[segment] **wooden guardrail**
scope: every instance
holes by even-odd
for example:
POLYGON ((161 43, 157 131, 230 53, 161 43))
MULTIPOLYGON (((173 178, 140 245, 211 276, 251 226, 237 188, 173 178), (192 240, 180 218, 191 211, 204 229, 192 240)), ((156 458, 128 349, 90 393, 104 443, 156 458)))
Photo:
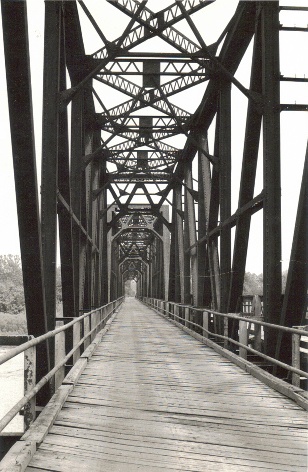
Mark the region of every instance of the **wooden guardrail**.
POLYGON ((81 349, 85 350, 93 340, 97 333, 105 326, 107 322, 122 302, 124 297, 120 298, 101 307, 84 314, 76 318, 57 318, 57 324, 64 323, 56 329, 36 338, 33 337, 20 345, 13 348, 0 357, 0 366, 19 354, 24 352, 25 360, 25 393, 22 399, 16 403, 4 417, 0 421, 0 433, 20 411, 23 410, 25 421, 25 429, 29 428, 36 418, 36 394, 49 382, 54 380, 55 390, 60 386, 65 376, 65 371, 68 360, 72 359, 72 368, 80 357, 81 349), (36 384, 35 367, 37 360, 36 346, 54 337, 56 346, 55 366, 36 384), (65 350, 66 336, 71 334, 70 329, 73 329, 73 347, 67 354, 65 350))
POLYGON ((224 349, 232 352, 232 357, 236 356, 246 362, 248 353, 264 360, 272 365, 285 369, 290 375, 292 385, 299 389, 301 379, 307 379, 308 375, 307 371, 300 368, 301 348, 301 341, 307 342, 308 334, 308 326, 292 328, 265 322, 260 319, 250 316, 242 316, 235 314, 226 314, 203 308, 199 308, 173 302, 165 301, 157 299, 142 297, 141 301, 159 313, 172 320, 186 331, 203 339, 205 343, 211 345, 220 343, 224 349), (262 350, 264 328, 269 328, 277 331, 281 333, 289 333, 292 337, 292 365, 287 364, 265 354, 262 350), (234 339, 230 337, 229 326, 229 321, 236 321, 238 324, 238 329, 234 339))

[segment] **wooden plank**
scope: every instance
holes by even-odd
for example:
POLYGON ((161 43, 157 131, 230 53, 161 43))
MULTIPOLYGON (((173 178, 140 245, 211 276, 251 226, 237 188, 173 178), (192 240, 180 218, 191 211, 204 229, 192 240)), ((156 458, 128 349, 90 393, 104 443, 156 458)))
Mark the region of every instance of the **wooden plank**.
POLYGON ((116 320, 93 352, 89 352, 83 360, 88 362, 54 421, 47 435, 26 470, 30 471, 41 470, 65 472, 90 470, 97 471, 108 470, 113 471, 159 470, 216 471, 240 472, 257 471, 282 471, 295 472, 306 471, 306 452, 307 424, 305 412, 294 402, 283 396, 181 330, 177 329, 162 317, 154 316, 152 311, 135 300, 126 301, 116 320))
MULTIPOLYGON (((158 464, 179 470, 188 467, 188 470, 203 470, 202 467, 206 467, 208 463, 213 462, 218 465, 226 463, 232 466, 242 466, 251 467, 252 470, 257 467, 262 469, 288 471, 293 472, 293 464, 281 464, 273 462, 264 462, 260 456, 256 462, 246 457, 231 457, 225 450, 224 458, 220 453, 210 454, 203 452, 202 457, 199 452, 193 453, 186 453, 181 450, 173 452, 161 449, 150 448, 144 448, 137 446, 133 447, 129 445, 120 444, 118 445, 110 443, 103 445, 95 442, 87 443, 87 448, 83 441, 77 440, 74 447, 70 441, 65 445, 58 442, 54 445, 51 439, 48 443, 44 443, 40 450, 53 451, 58 454, 61 453, 72 456, 75 455, 81 458, 95 458, 101 461, 109 457, 117 457, 128 462, 135 461, 142 464, 158 464)), ((305 472, 305 463, 298 464, 301 469, 305 472)))
POLYGON ((33 456, 36 450, 36 443, 29 441, 17 441, 12 447, 9 452, 0 463, 0 472, 25 472, 26 468, 33 456))
MULTIPOLYGON (((94 399, 88 398, 77 397, 73 398, 69 398, 66 403, 66 410, 74 414, 76 409, 83 409, 84 412, 92 411, 99 415, 103 415, 107 413, 125 415, 135 417, 143 417, 153 416, 159 419, 161 418, 161 413, 168 415, 176 414, 187 415, 198 418, 198 421, 206 421, 207 416, 214 417, 235 419, 238 421, 242 421, 260 424, 269 424, 275 426, 277 419, 277 412, 268 414, 266 410, 254 411, 249 411, 239 407, 230 411, 229 409, 216 407, 201 410, 196 408, 181 408, 171 405, 164 407, 154 406, 154 410, 150 411, 151 405, 146 401, 146 397, 136 405, 123 404, 115 405, 111 403, 107 404, 104 399, 94 399), (145 405, 149 410, 144 411, 145 405), (239 420, 239 412, 242 418, 239 420)), ((302 428, 307 428, 307 421, 302 415, 298 418, 292 417, 295 413, 293 410, 292 415, 281 413, 280 422, 284 424, 288 424, 290 427, 296 424, 300 424, 302 428)))
POLYGON ((295 401, 304 409, 308 410, 308 394, 301 389, 294 387, 264 371, 260 368, 245 360, 240 358, 228 350, 222 348, 211 341, 192 331, 188 331, 188 329, 175 321, 168 319, 169 322, 174 324, 183 330, 188 332, 191 336, 200 341, 233 362, 235 364, 248 372, 252 375, 280 393, 295 401))
MULTIPOLYGON (((92 431, 88 429, 58 426, 54 426, 47 440, 55 444, 55 437, 63 444, 71 444, 71 440, 76 441, 78 437, 84 445, 89 443, 89 447, 93 444, 107 445, 108 444, 118 444, 131 445, 152 449, 160 449, 164 451, 188 452, 202 454, 204 453, 212 455, 223 455, 226 449, 226 444, 223 445, 211 443, 209 448, 209 443, 205 442, 199 442, 196 437, 195 441, 184 440, 178 441, 176 436, 166 437, 155 437, 154 434, 148 435, 129 434, 122 431, 92 431)), ((299 463, 304 463, 306 458, 305 451, 300 455, 296 450, 290 453, 283 451, 278 453, 262 451, 258 453, 252 448, 240 448, 227 445, 229 457, 243 457, 248 460, 257 461, 261 455, 262 461, 266 459, 270 462, 281 464, 293 464, 294 460, 293 454, 296 453, 299 463)))
POLYGON ((23 441, 30 441, 39 444, 41 443, 47 434, 64 403, 68 395, 73 387, 70 385, 67 385, 60 387, 40 414, 36 421, 32 424, 28 431, 22 436, 23 441))
MULTIPOLYGON (((83 472, 87 471, 96 472, 102 472, 102 463, 95 458, 91 459, 90 457, 86 458, 65 454, 55 454, 53 450, 49 452, 43 450, 37 452, 37 453, 31 464, 31 468, 27 468, 27 472, 34 470, 47 470, 55 472, 70 472, 74 469, 74 472, 83 472)), ((136 464, 130 464, 125 461, 125 459, 111 458, 107 456, 103 459, 104 468, 110 472, 136 472, 136 464)), ((160 469, 155 466, 151 466, 147 465, 147 471, 152 472, 156 472, 160 469)), ((168 468, 167 470, 172 470, 168 468)))
POLYGON ((66 376, 63 381, 63 385, 75 385, 86 366, 87 364, 87 359, 85 358, 79 358, 66 376))
POLYGON ((81 427, 104 432, 109 423, 119 428, 124 423, 131 433, 138 430, 141 433, 145 431, 152 432, 156 430, 161 434, 172 436, 175 435, 180 441, 190 438, 197 438, 201 442, 206 442, 210 444, 218 444, 231 446, 240 448, 245 447, 254 449, 255 451, 282 452, 292 454, 296 451, 305 454, 305 447, 302 440, 297 442, 291 437, 282 439, 278 433, 277 437, 277 441, 273 440, 269 434, 265 432, 264 436, 258 436, 249 435, 243 431, 238 433, 235 430, 226 432, 222 430, 217 430, 215 427, 209 428, 207 424, 201 424, 197 421, 189 420, 185 418, 178 421, 167 420, 164 418, 161 422, 152 420, 128 418, 118 418, 111 416, 102 417, 91 420, 79 417, 79 421, 74 421, 74 415, 71 419, 64 418, 54 423, 57 425, 63 424, 69 426, 81 427))

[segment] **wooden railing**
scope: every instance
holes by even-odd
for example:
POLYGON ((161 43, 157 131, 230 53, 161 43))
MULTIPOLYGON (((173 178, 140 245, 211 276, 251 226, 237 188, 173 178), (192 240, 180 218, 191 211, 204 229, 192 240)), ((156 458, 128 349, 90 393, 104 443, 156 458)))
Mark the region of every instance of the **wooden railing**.
MULTIPOLYGON (((246 361, 248 356, 248 353, 255 357, 258 367, 263 367, 260 358, 273 366, 273 373, 277 367, 284 369, 290 374, 290 380, 293 386, 299 388, 301 379, 308 379, 308 374, 306 370, 301 369, 301 340, 306 341, 308 337, 307 326, 292 328, 273 324, 262 321, 260 317, 242 316, 235 314, 225 314, 204 308, 198 308, 187 305, 151 298, 144 297, 139 300, 171 320, 181 327, 192 334, 201 338, 209 345, 217 344, 221 348, 246 361), (276 330, 280 333, 288 333, 292 338, 292 365, 287 364, 267 355, 263 351, 263 342, 264 328, 269 329, 276 330), (233 332, 234 338, 230 336, 229 322, 233 322, 238 328, 233 332)), ((253 360, 248 360, 253 363, 253 360)))
POLYGON ((25 429, 28 429, 36 417, 36 395, 48 382, 52 382, 55 390, 60 386, 65 376, 68 361, 72 360, 70 367, 74 366, 81 355, 81 350, 85 350, 93 340, 97 333, 103 329, 107 322, 122 302, 124 297, 120 298, 101 307, 75 318, 57 318, 57 324, 63 324, 54 330, 36 338, 33 337, 26 342, 9 350, 9 351, 0 357, 0 366, 20 354, 24 352, 25 364, 25 389, 23 398, 15 404, 5 416, 0 421, 0 433, 17 414, 23 410, 25 421, 25 429), (38 362, 36 349, 38 345, 54 338, 56 347, 55 365, 47 374, 36 383, 36 362, 38 362), (72 347, 68 353, 65 352, 65 346, 67 343, 67 337, 69 337, 72 343, 72 347))

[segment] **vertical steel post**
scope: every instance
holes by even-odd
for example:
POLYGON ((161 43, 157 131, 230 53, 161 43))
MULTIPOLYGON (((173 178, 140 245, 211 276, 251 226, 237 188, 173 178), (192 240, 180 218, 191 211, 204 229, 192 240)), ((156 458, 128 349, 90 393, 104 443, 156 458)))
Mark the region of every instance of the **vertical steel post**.
POLYGON ((186 302, 191 303, 196 306, 198 305, 198 270, 197 247, 196 243, 197 243, 196 225, 195 210, 194 199, 192 195, 189 191, 189 189, 193 190, 192 165, 190 162, 186 169, 185 182, 186 186, 185 191, 185 219, 188 226, 187 230, 189 247, 194 246, 190 251, 189 257, 190 259, 190 274, 191 280, 189 279, 190 290, 192 295, 192 300, 184 300, 184 304, 186 302))
MULTIPOLYGON (((264 319, 268 322, 279 324, 281 307, 281 197, 280 174, 280 81, 279 58, 279 3, 275 1, 262 1, 261 19, 262 39, 262 89, 264 101, 263 129, 264 181, 264 265, 263 274, 264 280, 263 297, 264 319)), ((269 355, 275 355, 276 340, 277 334, 265 329, 265 352, 269 355)))
MULTIPOLYGON (((56 272, 57 250, 57 207, 58 173, 59 133, 59 108, 60 74, 61 28, 61 15, 62 7, 60 3, 56 1, 45 2, 45 25, 44 48, 44 74, 43 97, 43 118, 42 141, 42 170, 41 193, 41 219, 44 277, 47 320, 47 329, 52 331, 55 327, 56 303, 56 272)), ((54 338, 48 341, 50 352, 51 366, 54 366, 54 338)))
MULTIPOLYGON (((203 242, 198 244, 198 299, 197 306, 206 306, 210 307, 211 301, 211 289, 209 267, 209 254, 206 237, 208 233, 209 215, 211 192, 211 172, 209 160, 199 151, 198 156, 198 240, 203 242)), ((201 136, 200 144, 205 151, 208 152, 208 141, 207 136, 201 136)))
MULTIPOLYGON (((304 325, 306 324, 308 277, 308 203, 308 143, 306 153, 300 193, 292 246, 289 266, 284 297, 283 301, 281 317, 281 324, 290 327, 304 325)), ((291 359, 291 345, 289 336, 279 333, 276 354, 277 358, 286 363, 290 363, 291 359)))
MULTIPOLYGON (((242 169, 239 196, 238 208, 240 208, 253 199, 258 156, 262 117, 261 113, 251 99, 249 99, 247 113, 246 126, 244 142, 242 169)), ((251 217, 249 212, 237 218, 234 246, 229 299, 229 312, 235 312, 238 308, 238 299, 242 296, 244 281, 251 217)), ((261 45, 260 22, 256 26, 252 63, 250 86, 251 91, 262 94, 262 50, 261 45)))
MULTIPOLYGON (((231 214, 231 83, 222 83, 222 87, 220 93, 219 135, 219 151, 220 173, 220 221, 223 223, 231 214)), ((231 268, 231 231, 230 227, 223 227, 221 231, 220 242, 220 268, 221 294, 220 311, 224 313, 228 312, 228 303, 231 268)))
POLYGON ((172 223, 172 225, 170 259, 169 288, 169 300, 182 303, 184 302, 184 252, 183 229, 182 214, 183 216, 182 207, 182 192, 181 185, 176 185, 173 191, 172 223))
MULTIPOLYGON (((26 1, 14 2, 7 0, 2 0, 1 5, 6 72, 13 158, 16 198, 24 288, 28 333, 37 337, 47 331, 47 323, 43 277, 42 254, 37 182, 32 102, 27 18, 26 1)), ((50 361, 46 345, 42 344, 39 350, 40 354, 40 362, 37 366, 37 379, 39 380, 48 372, 50 361)))
MULTIPOLYGON (((63 316, 68 317, 75 316, 74 279, 73 266, 72 239, 72 219, 68 210, 59 201, 58 206, 59 238, 61 265, 62 297, 63 303, 63 316)), ((64 199, 69 207, 71 203, 69 169, 69 154, 68 131, 68 124, 67 107, 60 112, 59 121, 59 142, 58 165, 58 188, 61 195, 64 199)), ((66 90, 66 66, 65 43, 65 25, 63 16, 61 20, 60 68, 60 90, 66 90)), ((67 347, 69 351, 72 346, 72 341, 67 335, 67 347)))
MULTIPOLYGON (((170 232, 168 228, 167 228, 165 224, 163 224, 163 259, 164 281, 164 293, 163 298, 166 300, 170 299, 169 298, 168 292, 169 286, 169 274, 170 266, 169 268, 170 256, 170 232)), ((169 221, 169 206, 167 205, 163 205, 162 208, 162 214, 164 218, 168 221, 169 221)))
MULTIPOLYGON (((218 244, 217 237, 211 238, 208 237, 207 244, 208 242, 208 249, 209 265, 211 288, 211 303, 215 310, 220 310, 221 298, 221 293, 219 263, 218 244)), ((209 232, 218 225, 218 219, 220 195, 220 174, 216 166, 213 166, 212 170, 210 200, 208 230, 209 232)), ((216 119, 215 139, 214 148, 214 155, 219 155, 220 145, 220 107, 218 107, 216 119)))

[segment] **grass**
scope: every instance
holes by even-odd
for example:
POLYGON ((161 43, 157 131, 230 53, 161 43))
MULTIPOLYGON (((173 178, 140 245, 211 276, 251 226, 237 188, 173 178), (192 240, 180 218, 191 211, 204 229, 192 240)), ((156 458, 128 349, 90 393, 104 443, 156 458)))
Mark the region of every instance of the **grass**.
MULTIPOLYGON (((25 310, 17 314, 5 313, 0 311, 0 335, 27 335, 28 333, 26 317, 26 313, 25 310)), ((58 303, 56 307, 56 316, 60 317, 63 316, 63 312, 62 303, 58 303)))
POLYGON ((26 317, 25 311, 18 314, 12 314, 0 312, 0 334, 5 335, 24 335, 28 334, 27 326, 26 317))

